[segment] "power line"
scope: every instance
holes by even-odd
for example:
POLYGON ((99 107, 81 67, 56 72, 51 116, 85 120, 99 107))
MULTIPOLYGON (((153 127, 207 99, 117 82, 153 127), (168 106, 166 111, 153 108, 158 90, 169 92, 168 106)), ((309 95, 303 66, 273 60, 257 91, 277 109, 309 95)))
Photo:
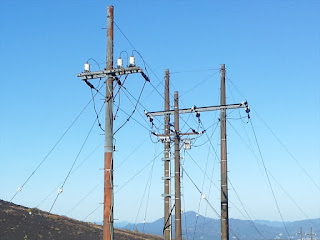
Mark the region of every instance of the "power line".
MULTIPOLYGON (((58 193, 49 211, 50 213, 59 196, 63 191, 63 188, 72 171, 72 170, 82 151, 82 150, 86 143, 90 135, 97 120, 97 118, 96 118, 91 127, 81 147, 71 167, 62 185, 58 191, 58 193)), ((99 112, 99 114, 100 114, 103 108, 104 104, 103 104, 99 112)))
MULTIPOLYGON (((266 122, 267 121, 264 121, 257 111, 251 105, 251 108, 256 114, 262 122, 276 139, 282 146, 302 170, 304 173, 315 186, 319 191, 320 189, 320 187, 308 173, 303 167, 300 163, 289 150, 286 146, 280 139, 266 122)), ((240 96, 244 97, 240 91, 235 85, 231 79, 229 78, 227 78, 233 86, 236 89, 240 96)))
MULTIPOLYGON (((84 160, 72 171, 70 175, 71 175, 78 169, 79 169, 82 164, 90 158, 90 157, 102 144, 100 143, 84 160)), ((57 188, 59 188, 59 187, 63 182, 64 181, 60 182, 57 186, 57 187, 53 188, 51 192, 43 199, 40 202, 37 206, 36 208, 37 208, 52 195, 54 191, 56 191, 57 188)))
MULTIPOLYGON (((200 189, 191 178, 187 172, 185 171, 184 167, 181 167, 183 172, 185 173, 196 189, 197 189, 201 196, 203 196, 203 192, 200 189)), ((219 218, 221 219, 221 216, 220 215, 211 204, 205 196, 204 199, 210 207, 215 213, 218 217, 219 218)), ((240 240, 240 239, 230 227, 229 225, 229 229, 232 234, 239 240, 240 240)))
MULTIPOLYGON (((13 196, 10 200, 11 203, 13 200, 19 192, 21 192, 24 187, 29 181, 31 178, 40 167, 47 159, 53 151, 72 127, 80 117, 92 101, 93 99, 92 97, 90 100, 81 111, 77 116, 72 122, 62 135, 58 140, 53 146, 48 153, 38 165, 35 169, 29 176, 21 186, 21 187, 18 188, 18 190, 13 196)), ((93 96, 96 96, 97 92, 96 94, 93 96)))
POLYGON ((255 131, 253 127, 252 121, 250 118, 250 123, 252 128, 258 149, 260 156, 260 157, 262 161, 263 167, 265 171, 269 185, 270 188, 275 202, 276 204, 277 209, 280 216, 285 229, 289 239, 290 239, 290 236, 288 230, 286 226, 281 212, 280 209, 279 205, 277 200, 272 186, 271 183, 268 172, 266 168, 266 167, 261 151, 257 138, 255 131))
POLYGON ((129 122, 130 119, 135 112, 139 103, 142 93, 146 84, 146 81, 145 81, 141 91, 138 98, 137 102, 132 112, 124 123, 112 134, 114 135, 128 122, 129 122))
MULTIPOLYGON (((163 152, 163 151, 160 153, 149 162, 133 176, 122 185, 115 193, 115 194, 119 192, 122 189, 136 177, 146 168, 153 162, 155 161, 153 160, 160 156, 163 152)), ((84 221, 86 219, 101 207, 102 206, 101 204, 97 207, 85 217, 82 221, 84 221)))
MULTIPOLYGON (((284 188, 277 180, 272 174, 269 170, 267 170, 269 174, 272 178, 278 185, 282 190, 294 204, 301 212, 311 224, 317 227, 317 226, 309 217, 302 209, 294 199, 284 188)), ((233 128, 236 133, 253 155, 259 164, 258 156, 257 158, 257 156, 253 150, 241 136, 231 123, 229 121, 230 126, 233 128)), ((319 230, 320 232, 320 229, 319 230)))
POLYGON ((252 220, 245 207, 238 194, 234 187, 229 178, 228 179, 228 180, 231 186, 237 197, 239 201, 242 206, 242 207, 247 215, 248 218, 250 223, 255 229, 263 240, 264 238, 258 229, 255 224, 252 220))

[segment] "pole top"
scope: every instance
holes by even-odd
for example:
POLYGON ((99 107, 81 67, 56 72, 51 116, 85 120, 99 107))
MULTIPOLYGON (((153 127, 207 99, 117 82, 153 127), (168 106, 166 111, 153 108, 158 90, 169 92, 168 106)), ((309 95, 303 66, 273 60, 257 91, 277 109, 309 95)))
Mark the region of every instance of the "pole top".
POLYGON ((220 68, 224 68, 223 69, 225 68, 225 64, 220 64, 220 68))

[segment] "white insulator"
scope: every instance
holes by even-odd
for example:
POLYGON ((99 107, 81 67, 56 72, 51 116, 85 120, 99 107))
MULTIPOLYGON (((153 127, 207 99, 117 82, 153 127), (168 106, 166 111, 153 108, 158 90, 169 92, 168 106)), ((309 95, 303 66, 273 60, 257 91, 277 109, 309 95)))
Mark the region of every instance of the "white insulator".
POLYGON ((135 58, 132 54, 129 59, 129 66, 131 67, 135 66, 135 58))
POLYGON ((87 61, 84 65, 84 68, 85 72, 90 72, 90 65, 87 61))
POLYGON ((61 194, 63 191, 63 189, 61 188, 58 189, 58 194, 61 194))
POLYGON ((120 56, 117 60, 117 68, 122 68, 123 66, 123 61, 120 56))
POLYGON ((22 191, 22 187, 19 187, 17 191, 20 192, 22 191))
POLYGON ((204 193, 201 195, 202 199, 205 199, 206 197, 206 195, 204 193))

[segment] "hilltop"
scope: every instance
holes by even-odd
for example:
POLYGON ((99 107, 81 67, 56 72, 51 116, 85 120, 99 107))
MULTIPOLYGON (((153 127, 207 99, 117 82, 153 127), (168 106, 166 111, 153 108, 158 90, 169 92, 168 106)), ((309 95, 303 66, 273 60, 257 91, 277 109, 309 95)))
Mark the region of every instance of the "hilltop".
MULTIPOLYGON (((53 214, 34 208, 28 208, 1 200, 0 201, 0 239, 3 240, 39 239, 52 240, 98 240, 102 239, 102 226, 73 219, 53 214)), ((139 233, 121 229, 115 229, 115 234, 114 239, 117 240, 161 240, 161 237, 147 234, 141 234, 139 233)))

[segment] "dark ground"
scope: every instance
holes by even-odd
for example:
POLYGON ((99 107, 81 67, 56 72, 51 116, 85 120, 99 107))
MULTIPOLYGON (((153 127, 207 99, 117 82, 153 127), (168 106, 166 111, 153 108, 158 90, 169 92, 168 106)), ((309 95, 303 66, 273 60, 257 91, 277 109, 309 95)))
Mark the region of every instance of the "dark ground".
MULTIPOLYGON (((38 209, 28 208, 0 200, 0 240, 34 240, 38 239, 49 240, 102 240, 102 226, 97 225, 76 220, 42 211, 38 209)), ((148 240, 154 239, 155 240, 161 240, 162 238, 158 236, 143 234, 125 230, 115 229, 114 240, 131 240, 135 239, 148 240)))

